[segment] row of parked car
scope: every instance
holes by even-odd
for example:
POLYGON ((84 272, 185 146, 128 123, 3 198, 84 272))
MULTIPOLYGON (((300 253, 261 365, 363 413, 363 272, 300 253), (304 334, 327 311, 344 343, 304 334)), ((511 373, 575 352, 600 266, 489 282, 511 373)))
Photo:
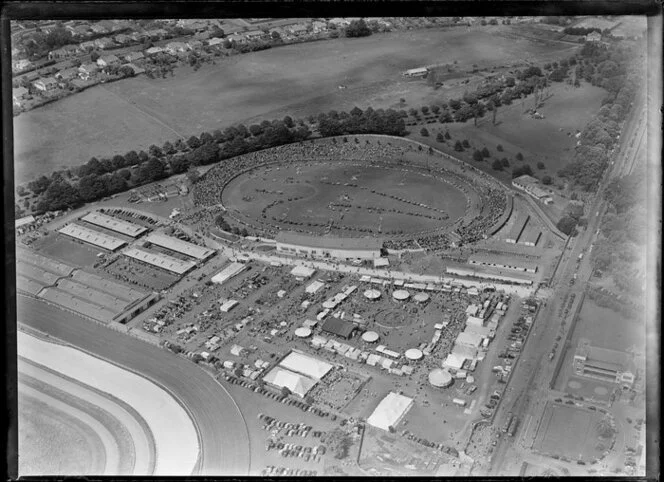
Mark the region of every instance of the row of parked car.
POLYGON ((303 423, 295 424, 296 423, 283 422, 278 420, 273 417, 262 414, 258 415, 259 420, 264 421, 263 429, 267 431, 273 431, 278 432, 282 430, 286 430, 286 436, 294 436, 307 437, 312 429, 312 427, 303 423))
POLYGON ((272 391, 253 383, 241 379, 229 374, 225 373, 223 378, 230 383, 238 385, 251 390, 264 396, 284 404, 298 408, 306 412, 310 412, 322 418, 329 418, 333 421, 337 420, 337 416, 334 414, 318 408, 301 401, 296 400, 272 391))
POLYGON ((291 457, 296 458, 301 458, 306 462, 320 462, 327 449, 323 445, 314 447, 298 445, 291 443, 278 442, 272 439, 268 439, 266 446, 266 450, 269 451, 274 449, 278 450, 279 455, 285 458, 291 457))
POLYGON ((266 476, 302 476, 300 477, 309 476, 316 476, 318 472, 315 470, 310 470, 300 469, 281 467, 276 467, 271 465, 262 470, 261 475, 266 476))
POLYGON ((422 445, 454 456, 458 455, 457 450, 453 448, 438 442, 432 442, 426 439, 419 437, 407 430, 405 430, 400 434, 405 437, 409 440, 413 441, 422 445))

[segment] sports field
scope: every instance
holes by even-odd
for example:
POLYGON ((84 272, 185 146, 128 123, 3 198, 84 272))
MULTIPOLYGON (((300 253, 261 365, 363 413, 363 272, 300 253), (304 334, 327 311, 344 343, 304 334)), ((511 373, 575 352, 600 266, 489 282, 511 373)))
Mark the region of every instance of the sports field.
POLYGON ((514 40, 480 31, 461 29, 432 29, 381 34, 359 39, 345 38, 286 46, 220 60, 195 72, 189 67, 179 67, 174 77, 154 81, 142 76, 95 87, 14 118, 16 178, 19 183, 55 169, 83 164, 93 156, 101 157, 175 140, 179 135, 187 136, 258 118, 280 118, 287 114, 300 117, 336 109, 349 110, 354 106, 390 107, 411 90, 411 84, 400 75, 404 70, 425 65, 457 62, 458 69, 487 66, 560 55, 569 55, 569 44, 537 44, 524 39, 514 40), (342 84, 347 88, 342 90, 337 87, 342 84))
POLYGON ((587 463, 591 460, 598 458, 603 450, 598 450, 597 426, 601 418, 601 414, 573 406, 548 403, 539 426, 533 447, 539 452, 549 455, 555 455, 566 458, 571 461, 582 460, 587 463))
POLYGON ((465 213, 467 206, 466 194, 450 184, 443 178, 410 168, 375 167, 342 163, 311 162, 284 167, 267 167, 259 168, 235 179, 223 190, 222 199, 224 206, 253 222, 263 223, 278 228, 299 229, 317 233, 327 232, 356 236, 368 231, 389 235, 408 234, 450 226, 465 213))

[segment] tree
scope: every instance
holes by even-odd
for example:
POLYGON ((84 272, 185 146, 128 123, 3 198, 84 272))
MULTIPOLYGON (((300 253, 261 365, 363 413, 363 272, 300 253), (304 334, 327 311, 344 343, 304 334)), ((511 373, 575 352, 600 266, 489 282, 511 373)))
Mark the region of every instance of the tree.
POLYGON ((497 147, 497 151, 502 152, 503 152, 503 146, 500 144, 498 144, 497 147))
POLYGON ((96 62, 100 57, 100 55, 97 51, 93 51, 92 53, 91 51, 90 57, 92 62, 96 62))
POLYGON ((454 148, 454 150, 458 152, 462 152, 464 149, 463 145, 462 144, 458 139, 455 143, 454 148))
POLYGON ((345 31, 346 37, 362 37, 371 35, 372 33, 371 29, 367 25, 364 19, 359 19, 351 22, 348 26, 345 31))
POLYGON ((490 153, 487 147, 486 146, 482 149, 481 154, 484 158, 486 158, 490 157, 490 153))
POLYGON ((483 161, 483 157, 481 152, 480 151, 476 149, 477 150, 474 150, 472 157, 474 161, 479 162, 483 161))
POLYGON ((501 159, 501 163, 504 168, 507 168, 511 165, 506 157, 504 157, 501 159))
POLYGON ((288 387, 284 386, 281 389, 281 394, 285 397, 286 397, 290 396, 292 392, 291 391, 288 387))
POLYGON ((112 159, 111 161, 113 169, 113 171, 117 170, 128 165, 128 164, 125 158, 121 155, 115 155, 112 159))
POLYGON ((193 168, 190 168, 187 173, 187 178, 191 184, 195 184, 200 178, 201 177, 197 169, 193 168))
POLYGON ((434 104, 430 108, 432 113, 438 115, 440 111, 440 107, 439 106, 434 104))
POLYGON ((492 168, 499 171, 503 170, 503 166, 501 161, 497 159, 495 160, 494 160, 492 164, 492 168))
POLYGON ((442 132, 439 132, 436 137, 437 142, 442 143, 446 142, 445 141, 445 137, 442 132))
POLYGON ((445 139, 449 140, 450 138, 451 140, 451 136, 448 130, 447 132, 446 130, 445 135, 445 139))
POLYGON ((422 106, 421 109, 420 109, 423 114, 423 115, 427 115, 429 112, 429 107, 427 106, 422 106))
POLYGON ((274 40, 280 40, 281 38, 281 36, 279 32, 275 30, 271 32, 271 38, 274 40))
POLYGON ((543 170, 547 167, 545 165, 542 161, 538 161, 540 162, 537 162, 537 168, 541 170, 543 170))
POLYGON ((551 185, 553 181, 551 176, 549 175, 544 175, 542 179, 542 184, 547 185, 551 185))
POLYGON ((462 142, 464 148, 469 148, 470 146, 470 144, 468 140, 466 139, 465 138, 462 142))
POLYGON ((194 149, 200 147, 201 143, 199 139, 196 136, 192 135, 187 141, 187 145, 192 149, 194 149))
POLYGON ((76 188, 65 181, 59 181, 57 182, 52 182, 45 191, 41 200, 37 205, 37 211, 41 212, 61 210, 79 207, 82 202, 80 194, 76 188))
POLYGON ((420 132, 420 133, 423 137, 427 137, 429 136, 429 132, 426 128, 422 128, 420 132))
POLYGON ((156 146, 154 144, 150 146, 148 151, 150 156, 153 157, 159 157, 163 156, 163 152, 160 147, 156 146))
POLYGON ((578 221, 573 218, 568 216, 565 216, 559 220, 556 226, 560 231, 569 236, 575 232, 575 229, 578 221))
POLYGON ((517 152, 516 158, 517 160, 522 161, 524 160, 524 157, 522 153, 520 151, 518 154, 517 152))

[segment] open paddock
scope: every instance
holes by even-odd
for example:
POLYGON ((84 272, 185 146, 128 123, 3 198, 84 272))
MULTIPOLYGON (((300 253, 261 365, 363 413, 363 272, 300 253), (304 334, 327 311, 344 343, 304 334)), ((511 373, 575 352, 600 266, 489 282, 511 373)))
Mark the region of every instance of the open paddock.
POLYGON ((400 74, 404 71, 417 66, 458 62, 458 68, 470 70, 475 63, 479 68, 545 57, 568 56, 569 44, 538 44, 525 39, 508 39, 486 32, 456 28, 432 28, 377 34, 364 38, 345 38, 290 45, 218 60, 195 71, 190 67, 179 67, 173 77, 157 80, 141 76, 96 86, 77 94, 14 117, 16 181, 22 183, 57 169, 84 164, 92 157, 109 157, 131 150, 147 149, 152 144, 161 145, 167 141, 259 118, 281 118, 286 115, 303 117, 333 110, 350 110, 353 106, 381 108, 389 107, 410 90, 400 74), (348 86, 343 90, 337 89, 340 84, 348 86))
POLYGON ((599 413, 574 406, 548 403, 539 426, 533 447, 539 452, 551 456, 556 456, 573 461, 582 460, 587 463, 600 457, 603 450, 598 450, 599 444, 597 433, 597 428, 603 415, 599 413))
POLYGON ((52 232, 33 243, 32 247, 46 256, 61 260, 72 264, 76 266, 85 267, 93 266, 99 259, 97 256, 100 252, 106 252, 101 249, 66 236, 57 232, 52 232))
POLYGON ((132 285, 154 291, 160 291, 168 288, 178 281, 179 277, 160 269, 121 255, 112 262, 102 267, 96 268, 99 273, 106 276, 110 275, 119 280, 132 285))

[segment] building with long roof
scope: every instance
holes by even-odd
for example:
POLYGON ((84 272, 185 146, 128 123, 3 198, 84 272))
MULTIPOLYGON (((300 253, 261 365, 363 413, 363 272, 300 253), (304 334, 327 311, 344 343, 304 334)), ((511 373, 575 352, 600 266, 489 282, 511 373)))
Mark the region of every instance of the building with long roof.
POLYGON ((82 220, 95 225, 135 238, 148 231, 148 228, 123 220, 105 214, 100 212, 90 212, 80 219, 82 220))
POLYGON ((380 429, 387 431, 395 430, 396 427, 413 405, 413 399, 391 391, 379 404, 367 420, 368 424, 380 429))
POLYGON ((575 374, 582 376, 601 380, 619 384, 626 388, 631 388, 634 383, 636 375, 636 370, 633 358, 630 354, 614 350, 593 346, 591 345, 589 340, 581 339, 574 357, 573 365, 575 374))
POLYGON ((126 256, 181 276, 193 269, 197 264, 193 261, 186 261, 161 253, 155 253, 134 247, 132 247, 122 252, 126 256))
POLYGON ((110 251, 115 251, 128 243, 123 240, 77 224, 69 224, 59 230, 60 233, 68 236, 85 243, 110 251))
POLYGON ((196 259, 200 261, 208 259, 213 255, 215 251, 209 248, 199 246, 195 244, 181 240, 175 237, 165 235, 161 233, 153 232, 144 239, 150 243, 185 255, 196 259))
POLYGON ((281 231, 276 238, 277 252, 282 253, 308 257, 329 258, 348 260, 353 259, 372 259, 380 257, 380 250, 384 243, 381 239, 368 237, 360 238, 343 238, 327 236, 315 236, 281 231))

